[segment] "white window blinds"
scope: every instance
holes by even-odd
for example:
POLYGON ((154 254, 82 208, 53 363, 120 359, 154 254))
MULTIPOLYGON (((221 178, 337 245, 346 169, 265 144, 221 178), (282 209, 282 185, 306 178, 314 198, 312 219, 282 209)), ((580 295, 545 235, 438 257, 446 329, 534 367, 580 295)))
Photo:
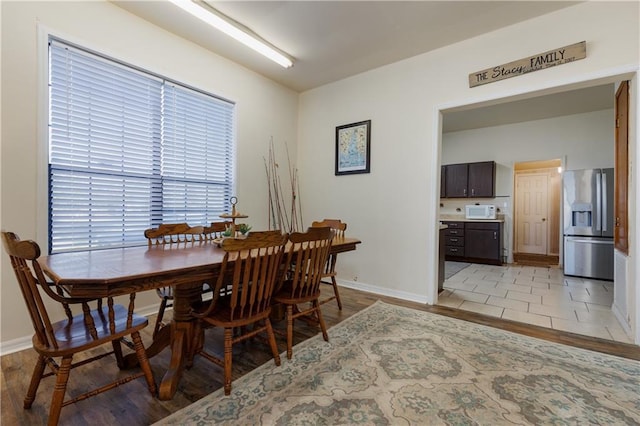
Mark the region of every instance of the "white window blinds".
POLYGON ((234 104, 70 46, 56 40, 50 40, 49 201, 49 246, 51 252, 119 247, 146 243, 143 231, 164 222, 186 222, 192 225, 199 225, 218 220, 228 205, 233 183, 233 134, 234 104))

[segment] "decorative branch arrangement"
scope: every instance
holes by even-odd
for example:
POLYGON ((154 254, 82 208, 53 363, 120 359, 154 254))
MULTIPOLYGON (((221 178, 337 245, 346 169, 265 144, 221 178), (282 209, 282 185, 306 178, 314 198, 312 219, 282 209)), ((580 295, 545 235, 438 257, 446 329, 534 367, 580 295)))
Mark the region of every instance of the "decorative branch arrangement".
POLYGON ((268 186, 268 219, 269 229, 279 229, 287 233, 296 232, 302 230, 303 224, 301 203, 299 195, 298 172, 297 168, 291 164, 288 147, 285 142, 285 147, 287 155, 289 179, 290 185, 290 201, 283 190, 283 186, 279 171, 279 164, 277 163, 273 139, 271 137, 269 149, 269 158, 264 160, 268 186))

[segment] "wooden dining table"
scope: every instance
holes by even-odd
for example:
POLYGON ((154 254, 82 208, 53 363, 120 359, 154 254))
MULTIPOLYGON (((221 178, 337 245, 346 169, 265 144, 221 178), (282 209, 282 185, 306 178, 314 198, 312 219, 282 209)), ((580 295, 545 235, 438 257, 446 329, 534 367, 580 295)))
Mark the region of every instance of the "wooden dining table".
MULTIPOLYGON (((194 318, 191 314, 191 306, 202 298, 202 283, 214 283, 217 278, 225 252, 213 240, 175 245, 140 246, 112 249, 59 253, 41 257, 38 261, 46 275, 58 285, 62 286, 72 297, 101 298, 112 296, 130 295, 139 292, 169 286, 174 287, 173 318, 170 325, 160 329, 153 341, 147 348, 147 354, 150 359, 168 346, 172 349, 170 364, 160 384, 158 396, 160 400, 170 400, 175 393, 184 369, 190 367, 203 339, 197 335, 194 318)), ((360 241, 356 238, 334 237, 331 253, 339 253, 355 250, 360 241)), ((125 368, 132 368, 138 364, 134 353, 125 358, 125 368)))

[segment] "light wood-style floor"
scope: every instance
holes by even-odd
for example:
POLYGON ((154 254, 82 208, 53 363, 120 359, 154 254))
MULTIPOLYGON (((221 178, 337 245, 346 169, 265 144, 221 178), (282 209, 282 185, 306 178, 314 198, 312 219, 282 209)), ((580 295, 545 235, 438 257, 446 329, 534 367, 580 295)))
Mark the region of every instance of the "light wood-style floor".
MULTIPOLYGON (((101 425, 106 424, 149 425, 188 405, 221 387, 222 370, 208 361, 197 357, 193 367, 185 372, 174 399, 170 401, 160 401, 150 395, 142 378, 97 396, 63 408, 61 418, 61 425, 101 425)), ((395 304, 463 319, 536 337, 633 359, 640 360, 640 347, 507 320, 444 306, 429 306, 376 295, 346 288, 340 288, 344 309, 340 312, 333 301, 323 305, 323 313, 328 326, 333 326, 379 300, 395 304)), ((36 358, 32 349, 1 357, 1 422, 3 426, 46 424, 54 378, 44 378, 32 408, 26 411, 22 407, 22 403, 36 358)), ((265 362, 273 362, 268 347, 258 339, 234 347, 234 378, 238 378, 265 362)), ((90 366, 80 367, 72 372, 67 395, 75 395, 85 388, 86 383, 100 383, 103 376, 109 374, 119 374, 113 358, 107 357, 90 366)), ((160 379, 169 362, 169 350, 165 351, 150 360, 156 379, 160 379)), ((298 321, 295 328, 295 344, 318 333, 317 327, 298 321)), ((221 336, 218 330, 207 330, 206 346, 208 350, 222 354, 221 336)), ((150 343, 152 326, 142 331, 145 344, 150 343)), ((278 343, 281 350, 285 349, 284 337, 278 337, 278 343)), ((284 325, 281 321, 275 327, 284 330, 284 325)))

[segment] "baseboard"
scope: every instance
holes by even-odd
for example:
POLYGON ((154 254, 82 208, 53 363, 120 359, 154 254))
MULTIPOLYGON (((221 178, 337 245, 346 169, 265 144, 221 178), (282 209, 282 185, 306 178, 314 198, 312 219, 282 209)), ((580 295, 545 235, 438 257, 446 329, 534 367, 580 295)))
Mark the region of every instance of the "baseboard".
POLYGON ((376 286, 359 282, 338 279, 338 284, 341 286, 366 292, 399 299, 423 304, 427 304, 426 296, 412 293, 404 292, 376 286))
POLYGON ((16 352, 31 348, 32 346, 32 336, 26 336, 0 343, 0 356, 7 355, 16 352))
POLYGON ((522 265, 535 266, 558 266, 559 262, 559 255, 546 255, 523 253, 513 253, 513 259, 514 263, 522 265))

